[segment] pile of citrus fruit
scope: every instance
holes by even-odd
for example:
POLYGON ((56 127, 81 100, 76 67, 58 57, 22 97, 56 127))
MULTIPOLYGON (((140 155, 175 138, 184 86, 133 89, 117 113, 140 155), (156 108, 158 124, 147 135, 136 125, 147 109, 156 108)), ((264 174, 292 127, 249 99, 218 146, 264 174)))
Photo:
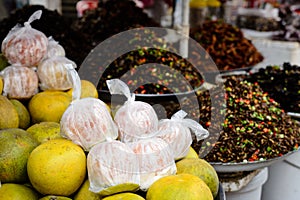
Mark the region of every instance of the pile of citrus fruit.
MULTIPOLYGON (((0 73, 0 199, 13 200, 55 200, 66 200, 70 199, 81 200, 114 200, 118 199, 139 200, 145 199, 150 200, 211 200, 216 197, 219 189, 219 182, 217 174, 213 167, 206 161, 199 158, 196 152, 189 146, 187 151, 179 158, 174 155, 174 170, 169 173, 161 173, 159 178, 155 173, 135 174, 137 181, 131 182, 122 175, 128 175, 119 164, 123 162, 129 166, 140 165, 143 170, 153 167, 140 164, 146 162, 148 150, 141 149, 141 143, 131 143, 127 146, 119 140, 119 131, 113 119, 108 105, 98 99, 98 93, 96 87, 87 80, 78 79, 73 62, 67 59, 61 46, 51 38, 47 38, 40 32, 33 30, 30 26, 30 22, 39 17, 40 13, 35 13, 24 26, 9 33, 2 45, 1 65, 5 63, 0 73), (120 150, 122 145, 134 155, 138 152, 142 161, 135 157, 137 163, 126 163, 126 159, 116 153, 111 144, 116 145, 116 150, 120 150), (96 151, 94 147, 100 144, 101 154, 91 158, 90 152, 96 151), (95 166, 88 166, 93 158, 97 158, 95 166), (142 181, 150 184, 141 190, 142 181), (99 185, 97 192, 92 188, 99 185), (92 167, 95 174, 89 172, 92 167), (152 182, 147 179, 157 178, 152 182), (99 136, 104 136, 100 141, 99 136), (140 156, 145 152, 144 157, 140 156), (98 162, 101 158, 103 162, 98 162), (92 183, 90 178, 94 178, 92 183)), ((152 157, 161 155, 158 144, 150 140, 155 149, 151 149, 152 157)), ((163 139, 155 139, 163 144, 163 139)), ((165 172, 168 166, 160 170, 165 172)), ((158 164, 162 160, 156 160, 158 164)))

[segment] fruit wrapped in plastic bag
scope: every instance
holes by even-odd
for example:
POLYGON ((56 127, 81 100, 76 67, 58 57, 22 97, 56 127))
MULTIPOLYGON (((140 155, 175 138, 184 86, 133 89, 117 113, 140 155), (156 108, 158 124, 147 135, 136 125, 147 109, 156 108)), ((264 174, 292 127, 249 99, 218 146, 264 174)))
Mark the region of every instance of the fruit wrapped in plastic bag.
POLYGON ((35 95, 38 91, 38 77, 36 73, 33 69, 16 65, 10 65, 0 72, 1 77, 2 75, 4 85, 3 88, 3 95, 9 97, 7 98, 20 99, 28 99, 35 95))
POLYGON ((42 12, 40 9, 30 16, 29 20, 23 24, 24 26, 19 25, 19 24, 12 28, 8 34, 4 39, 2 43, 1 49, 4 56, 6 57, 10 64, 18 64, 25 67, 30 67, 37 66, 40 61, 44 58, 47 52, 48 40, 45 34, 31 27, 31 23, 36 19, 40 19, 42 12))
POLYGON ((163 119, 159 121, 159 132, 157 137, 161 138, 167 142, 170 146, 174 153, 174 159, 177 160, 186 156, 189 151, 190 146, 192 143, 192 131, 195 135, 197 141, 207 138, 210 133, 205 129, 197 122, 191 119, 185 119, 187 113, 181 110, 172 115, 171 119, 163 119))
POLYGON ((155 137, 151 138, 145 139, 130 143, 127 143, 137 156, 139 164, 140 184, 140 189, 146 191, 155 181, 164 176, 171 175, 176 173, 176 167, 174 159, 173 152, 169 144, 160 138, 155 137))
POLYGON ((136 155, 130 147, 126 144, 116 140, 110 140, 93 146, 87 156, 87 164, 88 178, 90 182, 90 191, 97 193, 104 193, 104 191, 110 191, 110 195, 114 193, 113 187, 116 186, 117 192, 121 192, 128 191, 139 188, 140 181, 139 168, 139 163, 136 155))
POLYGON ((105 103, 99 99, 89 97, 76 100, 74 100, 66 110, 63 115, 60 122, 61 126, 61 135, 71 140, 82 147, 88 152, 91 148, 91 147, 101 142, 112 139, 116 139, 118 136, 118 130, 116 125, 113 120, 107 107, 105 103))
POLYGON ((76 68, 77 67, 75 63, 67 58, 62 56, 54 56, 47 58, 40 62, 37 69, 37 73, 40 81, 40 86, 41 90, 61 90, 59 91, 67 90, 72 88, 72 79, 69 75, 68 71, 76 68))
POLYGON ((50 58, 54 56, 60 56, 64 57, 65 55, 65 50, 58 42, 53 39, 53 37, 49 37, 48 40, 47 52, 47 56, 46 57, 50 58))
POLYGON ((115 114, 114 119, 119 128, 120 140, 124 142, 130 142, 151 137, 153 137, 158 129, 158 119, 157 115, 155 111, 151 105, 145 102, 139 101, 135 101, 135 95, 130 93, 130 91, 128 87, 125 83, 118 79, 107 80, 107 83, 109 90, 112 95, 117 94, 126 95, 127 101, 117 110, 115 114))

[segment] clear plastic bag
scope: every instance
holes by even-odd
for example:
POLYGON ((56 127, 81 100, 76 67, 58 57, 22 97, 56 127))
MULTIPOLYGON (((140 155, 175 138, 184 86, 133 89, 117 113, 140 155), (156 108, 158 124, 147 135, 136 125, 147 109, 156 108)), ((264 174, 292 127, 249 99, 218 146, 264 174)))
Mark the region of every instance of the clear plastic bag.
POLYGON ((6 57, 10 64, 17 64, 22 66, 29 67, 37 66, 41 60, 45 57, 46 53, 47 53, 48 39, 45 34, 31 27, 30 23, 35 20, 40 19, 42 13, 41 9, 32 14, 28 21, 24 23, 24 26, 18 25, 12 28, 8 34, 4 39, 2 43, 1 49, 4 56, 6 57))
POLYGON ((87 162, 88 178, 90 182, 90 191, 98 193, 107 188, 121 184, 130 183, 136 184, 140 185, 139 163, 136 155, 131 148, 129 148, 126 144, 116 140, 113 140, 101 143, 96 145, 92 148, 88 154, 87 158, 87 162))
POLYGON ((54 56, 45 59, 39 63, 37 70, 37 73, 39 77, 40 83, 40 89, 43 90, 67 90, 72 88, 72 79, 70 75, 69 74, 69 70, 75 69, 77 67, 75 63, 67 58, 62 56, 54 56))
POLYGON ((79 145, 84 148, 84 150, 88 151, 95 145, 104 141, 116 139, 118 136, 118 130, 116 124, 115 124, 105 103, 98 99, 94 98, 85 98, 81 99, 75 99, 66 110, 63 115, 60 122, 61 128, 61 134, 62 136, 71 140, 75 143, 79 145))
POLYGON ((48 40, 47 52, 47 56, 45 57, 50 58, 54 56, 60 56, 64 57, 65 55, 65 50, 58 42, 53 39, 53 37, 49 37, 48 40))
POLYGON ((158 119, 157 115, 155 111, 151 105, 145 102, 139 101, 135 101, 135 95, 133 94, 131 95, 128 87, 125 83, 118 79, 112 79, 107 81, 108 88, 111 94, 119 94, 127 96, 127 101, 117 110, 115 114, 114 119, 119 128, 120 140, 123 142, 130 142, 155 136, 158 129, 158 119))
POLYGON ((192 132, 195 134, 197 141, 207 138, 209 134, 207 130, 202 127, 199 123, 193 120, 189 119, 185 119, 187 113, 181 110, 172 115, 171 119, 163 119, 159 121, 159 132, 157 137, 161 138, 167 142, 170 146, 173 151, 174 159, 177 160, 186 156, 189 150, 189 148, 192 143, 192 132))
POLYGON ((138 160, 139 169, 138 173, 140 174, 140 189, 146 191, 155 181, 164 176, 171 175, 176 173, 176 167, 174 159, 173 152, 167 142, 160 138, 155 137, 153 138, 145 139, 130 143, 128 143, 129 146, 134 152, 137 156, 138 160))
POLYGON ((35 95, 39 91, 38 86, 38 77, 36 73, 33 69, 30 68, 13 65, 7 67, 0 72, 0 74, 3 78, 4 87, 3 88, 3 95, 9 97, 7 98, 22 99, 28 99, 35 95))

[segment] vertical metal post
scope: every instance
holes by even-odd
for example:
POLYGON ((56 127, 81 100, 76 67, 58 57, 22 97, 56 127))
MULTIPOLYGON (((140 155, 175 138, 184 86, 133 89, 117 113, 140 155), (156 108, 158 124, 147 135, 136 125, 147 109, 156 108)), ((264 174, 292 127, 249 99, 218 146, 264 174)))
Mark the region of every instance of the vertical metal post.
POLYGON ((190 10, 189 5, 189 1, 191 0, 181 0, 182 10, 182 15, 181 32, 182 36, 180 40, 180 54, 183 58, 187 58, 188 56, 188 50, 189 32, 189 12, 190 10))

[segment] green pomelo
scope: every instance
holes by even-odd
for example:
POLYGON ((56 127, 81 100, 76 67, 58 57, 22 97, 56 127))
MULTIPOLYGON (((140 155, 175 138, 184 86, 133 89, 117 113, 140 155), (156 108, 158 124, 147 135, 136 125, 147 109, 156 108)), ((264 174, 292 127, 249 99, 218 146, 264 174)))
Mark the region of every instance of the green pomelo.
POLYGON ((9 65, 8 61, 4 55, 2 54, 0 54, 0 71, 1 71, 9 65))
POLYGON ((207 184, 211 191, 214 197, 216 197, 218 193, 219 187, 219 181, 218 176, 215 170, 208 162, 203 159, 199 158, 186 158, 176 162, 177 172, 177 174, 187 173, 188 174, 192 174, 199 177, 201 179, 207 184))
POLYGON ((32 189, 24 185, 11 183, 4 183, 0 188, 0 199, 3 200, 38 200, 38 193, 36 192, 32 189))
POLYGON ((12 128, 10 129, 6 129, 0 130, 0 179, 2 183, 10 182, 19 183, 24 182, 28 180, 27 171, 27 161, 30 154, 33 149, 38 146, 38 142, 26 131, 18 128, 12 128))
POLYGON ((32 135, 38 142, 42 143, 52 139, 55 139, 62 138, 61 134, 60 136, 60 124, 57 122, 39 122, 41 123, 37 123, 29 127, 26 131, 32 135))
POLYGON ((19 128, 23 129, 27 129, 30 125, 30 116, 29 112, 25 106, 20 101, 15 99, 11 99, 10 101, 15 107, 15 108, 17 111, 19 119, 19 128))
POLYGON ((1 129, 12 128, 18 128, 19 126, 19 120, 18 113, 14 105, 9 100, 7 97, 0 95, 0 114, 1 112, 0 119, 0 131, 1 129))

